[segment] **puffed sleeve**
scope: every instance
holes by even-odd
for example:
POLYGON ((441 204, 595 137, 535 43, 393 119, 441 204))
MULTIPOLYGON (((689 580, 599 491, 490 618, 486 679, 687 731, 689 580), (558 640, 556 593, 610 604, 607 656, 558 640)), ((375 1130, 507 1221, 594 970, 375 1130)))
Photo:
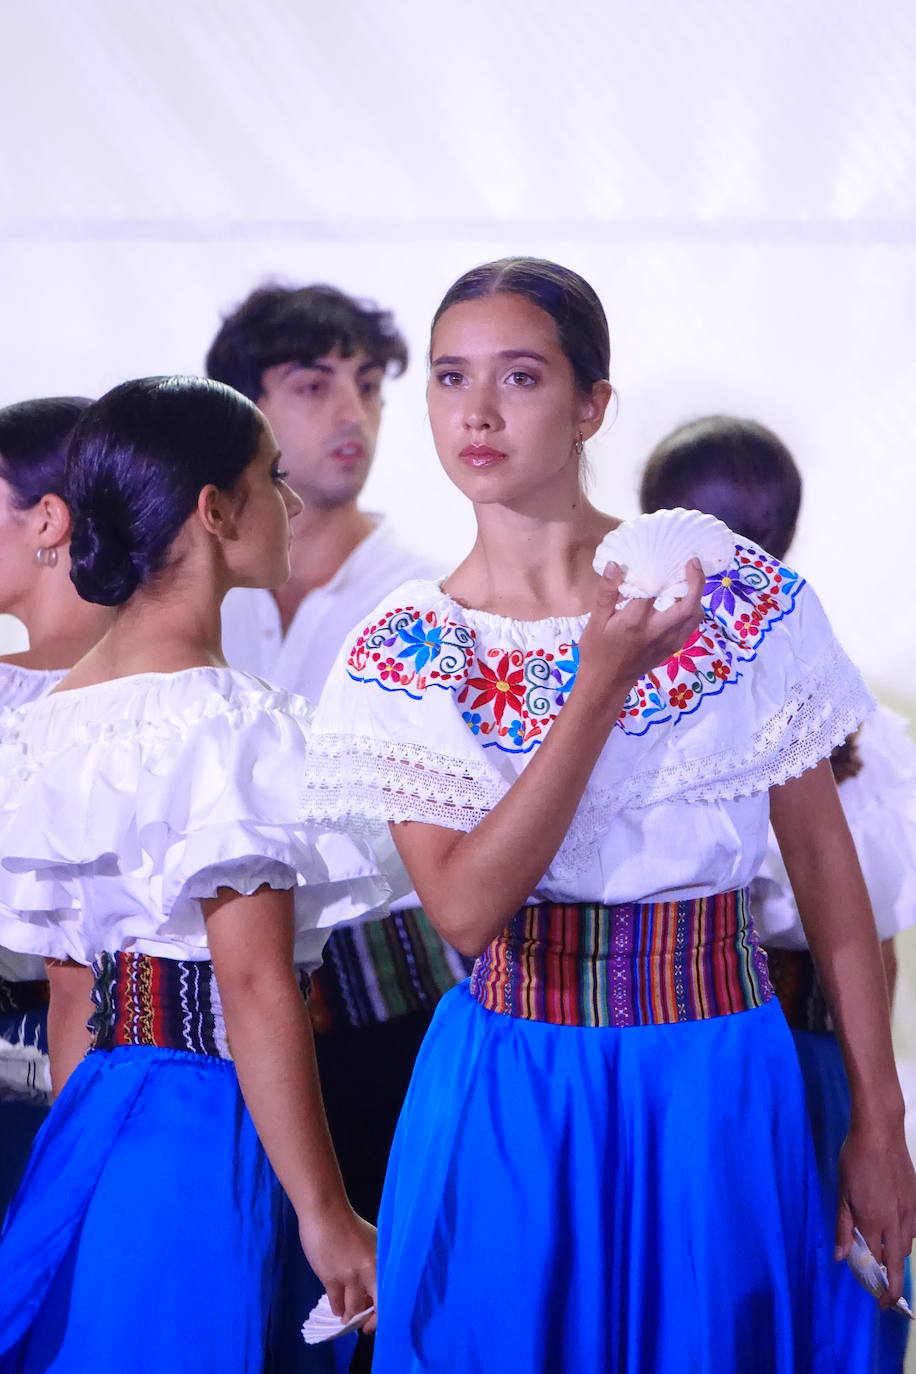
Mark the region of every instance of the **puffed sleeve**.
POLYGON ((368 839, 302 815, 299 800, 302 776, 309 768, 309 705, 304 701, 250 682, 251 687, 197 692, 189 703, 174 699, 181 687, 164 683, 157 703, 152 687, 132 711, 130 699, 120 701, 121 715, 78 721, 66 732, 68 703, 50 708, 60 717, 43 734, 26 719, 4 739, 0 805, 0 942, 16 949, 88 962, 102 949, 130 949, 153 954, 203 957, 207 941, 200 901, 226 887, 247 896, 263 885, 293 891, 297 963, 315 967, 329 928, 384 906, 389 891, 381 857, 368 839))

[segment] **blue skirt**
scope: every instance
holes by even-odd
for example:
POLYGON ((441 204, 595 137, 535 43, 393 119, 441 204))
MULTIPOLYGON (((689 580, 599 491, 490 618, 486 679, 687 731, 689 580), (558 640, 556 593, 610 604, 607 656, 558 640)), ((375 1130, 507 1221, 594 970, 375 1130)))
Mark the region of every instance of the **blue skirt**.
POLYGON ((477 1004, 464 982, 443 998, 421 1051, 394 1142, 380 1218, 380 1295, 374 1374, 816 1374, 835 1374, 822 1220, 802 1084, 790 1031, 775 1000, 753 1010, 680 1024, 597 1028, 558 1026, 495 1014, 477 1004))
MULTIPOLYGON (((832 1034, 795 1030, 793 1034, 806 1091, 822 1193, 825 1220, 830 1240, 840 1187, 839 1154, 849 1127, 851 1106, 849 1089, 839 1045, 832 1034)), ((895 1311, 882 1311, 844 1264, 831 1266, 831 1298, 837 1351, 842 1353, 842 1367, 858 1374, 902 1374, 910 1326, 908 1319, 895 1311)), ((908 1268, 905 1287, 908 1294, 912 1291, 908 1268)))
MULTIPOLYGON (((245 1107, 232 1061, 180 1050, 127 1047, 92 1053, 76 1068, 37 1138, 22 1186, 10 1209, 0 1249, 0 1371, 4 1374, 170 1374, 262 1374, 283 1223, 283 1195, 245 1107)), ((304 1297, 299 1323, 308 1311, 304 1297)))

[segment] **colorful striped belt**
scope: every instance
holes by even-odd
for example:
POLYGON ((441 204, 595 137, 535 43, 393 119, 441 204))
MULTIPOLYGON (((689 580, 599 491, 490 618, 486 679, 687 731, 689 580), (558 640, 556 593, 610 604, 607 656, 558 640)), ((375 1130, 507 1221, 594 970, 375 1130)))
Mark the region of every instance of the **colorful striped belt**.
MULTIPOLYGON (((91 997, 97 1008, 87 1025, 93 1033, 92 1050, 106 1051, 125 1046, 149 1046, 182 1050, 223 1058, 231 1058, 217 982, 210 962, 173 960, 122 951, 102 954, 93 965, 95 979, 91 997)), ((304 996, 308 996, 308 977, 299 974, 304 996)))
POLYGON ((325 947, 322 966, 313 973, 309 1008, 315 1032, 324 1033, 346 1028, 370 1026, 420 1011, 432 1012, 443 995, 470 972, 470 963, 444 943, 420 907, 391 912, 385 919, 333 929, 325 947))
POLYGON ((470 990, 482 1006, 497 1013, 559 1025, 589 1027, 655 1025, 705 1019, 756 1008, 773 998, 766 960, 752 923, 746 889, 688 901, 626 904, 618 906, 541 904, 523 908, 477 960, 471 977, 470 990))
POLYGON ((786 949, 770 946, 767 951, 769 973, 774 991, 781 1005, 789 1025, 792 1029, 832 1035, 834 1029, 824 993, 817 975, 813 959, 807 950, 786 949))

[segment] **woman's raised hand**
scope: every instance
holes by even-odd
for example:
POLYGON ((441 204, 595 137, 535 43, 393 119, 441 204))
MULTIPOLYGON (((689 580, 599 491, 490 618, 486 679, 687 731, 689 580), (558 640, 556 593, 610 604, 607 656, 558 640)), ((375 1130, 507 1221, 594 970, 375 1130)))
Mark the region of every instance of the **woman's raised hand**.
POLYGON ((633 599, 621 610, 616 609, 624 573, 616 564, 609 563, 601 576, 590 621, 579 641, 580 665, 577 677, 577 691, 583 684, 600 699, 605 696, 610 703, 643 676, 682 649, 699 625, 702 614, 701 605, 705 576, 698 560, 692 559, 684 571, 688 592, 666 611, 655 611, 652 599, 633 599))

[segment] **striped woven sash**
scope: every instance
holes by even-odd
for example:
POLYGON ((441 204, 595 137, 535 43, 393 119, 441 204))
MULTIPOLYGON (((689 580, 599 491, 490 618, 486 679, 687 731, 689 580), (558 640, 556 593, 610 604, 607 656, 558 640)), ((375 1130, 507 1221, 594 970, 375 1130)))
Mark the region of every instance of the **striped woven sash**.
POLYGON ((472 995, 489 1011, 559 1025, 588 1027, 653 1025, 699 1020, 756 1008, 773 998, 766 961, 751 920, 746 889, 688 901, 626 904, 621 906, 540 904, 524 907, 476 961, 470 983, 472 995))
MULTIPOLYGON (((91 996, 97 1010, 87 1023, 93 1034, 92 1050, 105 1051, 124 1046, 149 1046, 182 1050, 223 1058, 231 1058, 218 988, 211 963, 204 961, 180 961, 121 951, 102 954, 93 965, 95 980, 91 996)), ((299 974, 304 996, 308 996, 308 977, 299 974)))

